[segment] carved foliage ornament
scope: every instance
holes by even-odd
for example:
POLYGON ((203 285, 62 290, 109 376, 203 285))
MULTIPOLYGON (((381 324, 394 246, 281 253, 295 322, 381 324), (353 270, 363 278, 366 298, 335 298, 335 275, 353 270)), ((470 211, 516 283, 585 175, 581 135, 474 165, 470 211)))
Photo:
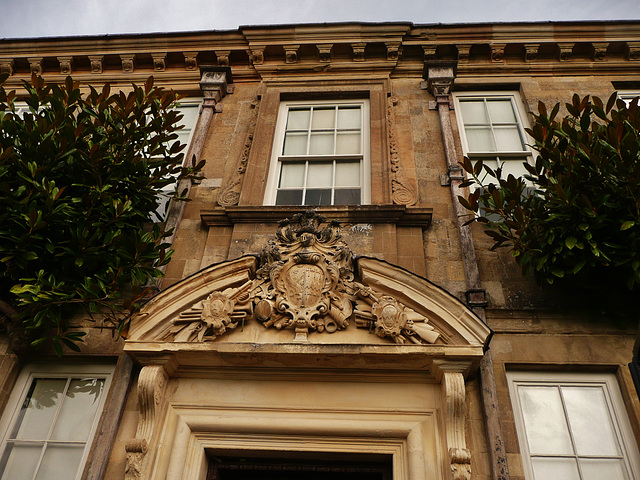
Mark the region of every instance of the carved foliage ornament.
POLYGON ((307 341, 309 333, 332 333, 346 329, 352 323, 358 328, 367 329, 377 336, 391 340, 396 343, 432 344, 440 339, 440 334, 430 325, 425 317, 391 297, 358 282, 354 279, 353 256, 342 237, 339 224, 313 212, 305 212, 281 222, 274 239, 263 249, 255 278, 238 287, 212 293, 207 297, 179 315, 165 339, 180 342, 196 342, 211 341, 253 319, 267 328, 293 331, 295 341, 307 341))

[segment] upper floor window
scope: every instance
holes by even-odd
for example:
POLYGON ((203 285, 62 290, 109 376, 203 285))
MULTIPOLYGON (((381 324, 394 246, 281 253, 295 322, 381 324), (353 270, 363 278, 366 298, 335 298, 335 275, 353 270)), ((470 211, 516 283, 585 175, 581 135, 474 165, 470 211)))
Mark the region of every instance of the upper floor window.
POLYGON ((509 372, 508 377, 518 436, 526 478, 532 480, 559 478, 569 480, 630 480, 638 477, 639 458, 638 451, 615 376, 611 374, 586 374, 523 372, 509 372))
POLYGON ((350 101, 286 102, 281 104, 277 123, 265 203, 273 205, 337 205, 370 203, 369 133, 369 105, 367 100, 350 101))
POLYGON ((0 433, 2 440, 0 447, 0 480, 20 479, 33 480, 79 479, 81 475, 98 422, 110 383, 113 370, 112 366, 96 366, 42 368, 32 366, 23 368, 0 422, 0 433))
POLYGON ((464 155, 473 160, 480 160, 493 169, 501 167, 504 179, 509 174, 519 177, 527 173, 523 163, 528 162, 531 157, 531 153, 526 144, 526 135, 523 128, 525 116, 522 103, 517 93, 493 93, 482 94, 472 93, 458 93, 454 94, 456 114, 464 155))

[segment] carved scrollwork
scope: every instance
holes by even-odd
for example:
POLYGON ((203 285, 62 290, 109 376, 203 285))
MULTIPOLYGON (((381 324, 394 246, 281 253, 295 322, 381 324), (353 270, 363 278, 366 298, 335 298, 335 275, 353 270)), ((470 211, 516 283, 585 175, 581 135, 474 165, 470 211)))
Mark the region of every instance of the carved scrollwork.
POLYGON ((396 97, 389 97, 387 109, 387 118, 389 142, 389 156, 391 175, 392 199, 395 204, 404 205, 413 205, 417 203, 417 195, 408 185, 401 167, 399 148, 395 132, 395 124, 394 107, 398 101, 396 97))

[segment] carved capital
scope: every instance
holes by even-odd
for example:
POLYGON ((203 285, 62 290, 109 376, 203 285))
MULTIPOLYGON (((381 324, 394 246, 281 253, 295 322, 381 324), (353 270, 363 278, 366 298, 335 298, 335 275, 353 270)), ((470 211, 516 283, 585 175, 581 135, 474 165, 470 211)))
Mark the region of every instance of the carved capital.
POLYGON ((300 46, 301 45, 286 45, 284 46, 285 56, 285 63, 289 64, 296 63, 297 63, 298 59, 298 53, 300 46))
POLYGON ((319 54, 319 62, 324 63, 329 63, 331 60, 331 54, 333 46, 333 44, 318 44, 317 47, 319 54))
POLYGON ((575 43, 571 42, 558 42, 559 52, 559 57, 560 61, 571 61, 573 56, 573 50, 575 43))
POLYGON ((102 55, 91 55, 89 57, 91 68, 91 73, 94 74, 101 74, 103 70, 103 62, 104 56, 102 55))
POLYGON ((353 61, 357 62, 361 62, 365 61, 365 53, 366 43, 354 43, 352 44, 351 44, 353 55, 353 61))
POLYGON ((455 80, 457 67, 457 62, 443 61, 426 61, 424 71, 426 77, 428 90, 438 99, 438 97, 447 97, 447 101, 455 80))
POLYGON ((387 53, 387 61, 398 61, 401 55, 401 42, 388 42, 384 45, 386 45, 387 53))
POLYGON ((185 58, 185 69, 188 70, 193 70, 197 69, 197 58, 198 52, 183 52, 183 54, 185 58))
POLYGON ((147 442, 143 439, 133 439, 125 443, 126 458, 125 475, 125 480, 138 480, 143 478, 143 461, 145 456, 148 451, 148 447, 147 442))
POLYGON ((14 59, 1 59, 0 62, 0 74, 4 73, 9 75, 10 77, 13 73, 14 61, 14 59))
POLYGON ((610 42, 595 42, 592 44, 594 49, 593 56, 594 61, 605 61, 607 58, 607 50, 610 42))
POLYGON ((537 60, 538 58, 538 53, 540 45, 538 44, 526 44, 524 45, 525 53, 525 61, 528 62, 532 62, 537 60))
POLYGON ((227 94, 229 85, 232 81, 231 71, 228 67, 200 66, 201 76, 200 86, 205 98, 204 107, 215 107, 217 103, 227 94))
POLYGON ((41 57, 29 57, 28 59, 30 67, 31 74, 40 75, 42 75, 43 71, 43 58, 41 57))
POLYGON ((458 46, 457 44, 458 56, 458 62, 462 64, 466 64, 469 62, 470 56, 470 52, 472 45, 468 44, 459 44, 458 46))
POLYGON ((60 74, 65 75, 71 75, 72 71, 73 63, 73 57, 67 56, 63 57, 58 57, 58 59, 60 67, 60 74))
POLYGON ((158 72, 162 72, 165 71, 166 67, 166 58, 167 54, 165 53, 154 53, 156 54, 152 54, 153 63, 153 67, 154 71, 158 72))
POLYGON ((492 63, 503 63, 504 61, 504 56, 505 52, 506 44, 492 44, 491 47, 491 59, 492 63))
POLYGON ((133 73, 135 69, 135 55, 131 54, 123 54, 125 55, 120 55, 123 73, 133 73))
POLYGON ((228 50, 216 50, 215 52, 217 60, 217 65, 223 67, 228 67, 229 65, 229 57, 231 52, 228 50))

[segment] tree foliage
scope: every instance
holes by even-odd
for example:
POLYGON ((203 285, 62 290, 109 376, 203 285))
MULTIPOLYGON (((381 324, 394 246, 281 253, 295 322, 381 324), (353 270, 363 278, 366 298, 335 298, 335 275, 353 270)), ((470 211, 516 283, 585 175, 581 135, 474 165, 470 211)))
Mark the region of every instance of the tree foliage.
POLYGON ((485 232, 494 242, 492 249, 508 247, 525 274, 532 274, 540 284, 550 284, 559 278, 575 278, 592 283, 612 279, 623 280, 631 291, 639 288, 640 277, 640 111, 637 98, 628 105, 613 94, 606 105, 598 98, 574 95, 571 103, 566 104, 567 117, 557 118, 561 106, 557 103, 549 112, 541 101, 538 115, 534 115, 534 125, 526 132, 536 141, 532 147, 537 151, 535 165, 524 164, 528 173, 523 179, 509 175, 504 179, 500 167, 495 171, 479 161, 474 164, 465 158, 463 167, 470 179, 464 186, 474 186, 467 197, 459 197, 460 203, 475 215, 470 221, 482 223, 486 228, 485 232))
POLYGON ((178 192, 166 192, 167 187, 192 174, 203 166, 182 167, 184 146, 177 141, 181 115, 174 109, 176 94, 153 85, 153 77, 142 87, 134 85, 129 93, 111 93, 108 83, 100 92, 90 87, 85 95, 69 76, 64 85, 47 84, 39 76, 26 83, 28 112, 19 114, 14 103, 15 92, 6 92, 2 85, 6 77, 0 79, 0 257, 0 317, 5 328, 13 338, 14 349, 24 349, 26 340, 33 348, 50 340, 60 356, 63 344, 77 351, 84 332, 69 329, 69 318, 82 306, 90 313, 101 313, 122 328, 124 318, 139 308, 139 302, 147 294, 146 283, 162 274, 158 268, 169 261, 172 252, 164 241, 169 233, 158 223, 150 224, 151 214, 156 211, 163 193, 182 200, 178 192))

